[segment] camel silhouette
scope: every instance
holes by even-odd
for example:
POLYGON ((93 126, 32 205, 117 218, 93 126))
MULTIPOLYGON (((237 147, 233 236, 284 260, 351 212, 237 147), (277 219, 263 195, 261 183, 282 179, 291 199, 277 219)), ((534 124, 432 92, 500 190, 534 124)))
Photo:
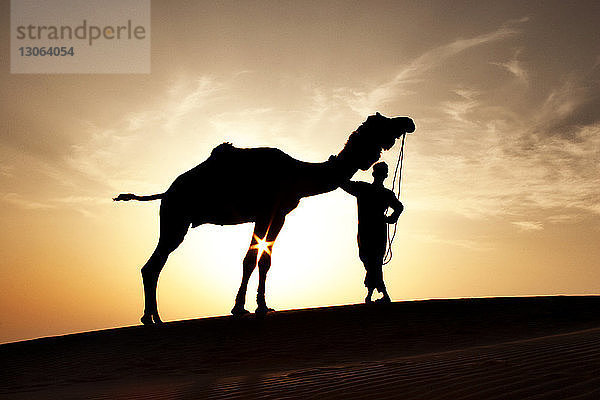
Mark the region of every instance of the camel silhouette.
POLYGON ((161 199, 160 212, 160 236, 155 250, 141 270, 144 288, 145 308, 141 320, 143 324, 162 323, 158 311, 156 296, 158 277, 170 253, 180 245, 190 225, 194 227, 207 223, 223 225, 230 225, 251 222, 255 223, 250 245, 243 261, 243 277, 231 314, 242 315, 249 312, 244 308, 248 281, 257 265, 259 270, 259 283, 257 293, 257 315, 263 315, 272 310, 266 306, 265 295, 266 276, 271 264, 271 250, 289 212, 296 208, 302 198, 332 191, 349 180, 359 169, 366 170, 380 158, 382 150, 389 150, 403 134, 413 132, 416 128, 411 118, 405 117, 388 118, 377 113, 370 116, 351 134, 342 150, 323 163, 300 162, 276 148, 237 148, 229 143, 223 143, 214 148, 207 160, 179 176, 164 193, 147 196, 139 196, 132 194, 121 194, 112 200, 119 201, 137 200, 144 201, 161 199))

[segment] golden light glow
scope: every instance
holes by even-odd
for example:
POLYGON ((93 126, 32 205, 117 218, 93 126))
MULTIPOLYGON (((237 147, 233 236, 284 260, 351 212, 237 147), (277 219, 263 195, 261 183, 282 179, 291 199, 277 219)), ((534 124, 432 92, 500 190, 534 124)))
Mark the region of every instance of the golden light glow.
POLYGON ((253 235, 253 239, 257 242, 256 244, 251 246, 251 249, 258 249, 257 262, 259 261, 261 257, 264 252, 265 252, 269 255, 271 255, 271 249, 274 243, 274 241, 268 241, 266 240, 268 233, 268 231, 264 238, 260 238, 255 234, 253 235))

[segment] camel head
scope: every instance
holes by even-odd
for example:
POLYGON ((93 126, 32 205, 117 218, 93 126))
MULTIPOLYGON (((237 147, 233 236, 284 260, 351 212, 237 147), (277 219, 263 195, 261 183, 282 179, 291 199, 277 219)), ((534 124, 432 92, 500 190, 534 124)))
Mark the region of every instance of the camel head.
POLYGON ((377 112, 376 114, 369 116, 365 122, 354 132, 350 136, 345 146, 340 155, 354 165, 363 170, 369 169, 374 163, 378 161, 383 150, 390 150, 398 139, 404 134, 414 132, 415 128, 413 120, 408 117, 398 117, 390 118, 383 116, 377 112))

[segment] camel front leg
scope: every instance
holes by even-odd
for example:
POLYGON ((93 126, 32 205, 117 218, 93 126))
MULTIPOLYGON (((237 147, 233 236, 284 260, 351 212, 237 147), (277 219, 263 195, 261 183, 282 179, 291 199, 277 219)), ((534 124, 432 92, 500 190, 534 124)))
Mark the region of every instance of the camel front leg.
POLYGON ((236 297, 235 304, 231 312, 234 315, 243 315, 249 312, 244 308, 248 282, 253 272, 257 265, 259 266, 259 282, 257 298, 258 307, 256 312, 261 315, 270 310, 266 305, 265 298, 265 287, 266 275, 271 263, 271 259, 270 255, 273 243, 282 227, 284 220, 284 216, 276 218, 273 218, 270 223, 260 220, 256 222, 255 227, 249 248, 243 261, 243 272, 242 281, 236 297))
POLYGON ((267 273, 270 268, 271 264, 271 255, 265 252, 264 252, 258 262, 259 270, 259 282, 257 292, 257 299, 256 297, 257 305, 256 314, 263 315, 270 311, 275 311, 266 305, 265 295, 266 285, 266 281, 267 273))

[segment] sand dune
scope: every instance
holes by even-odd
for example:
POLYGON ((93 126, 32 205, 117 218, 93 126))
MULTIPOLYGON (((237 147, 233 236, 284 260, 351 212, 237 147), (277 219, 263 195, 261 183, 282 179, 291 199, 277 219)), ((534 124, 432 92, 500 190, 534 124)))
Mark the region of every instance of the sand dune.
POLYGON ((239 319, 224 317, 172 322, 160 327, 130 327, 1 345, 0 397, 13 399, 74 398, 105 399, 266 398, 332 398, 355 399, 371 398, 434 399, 600 399, 600 297, 538 297, 517 298, 438 300, 395 303, 383 306, 358 305, 277 312, 261 320, 250 316, 239 319))

